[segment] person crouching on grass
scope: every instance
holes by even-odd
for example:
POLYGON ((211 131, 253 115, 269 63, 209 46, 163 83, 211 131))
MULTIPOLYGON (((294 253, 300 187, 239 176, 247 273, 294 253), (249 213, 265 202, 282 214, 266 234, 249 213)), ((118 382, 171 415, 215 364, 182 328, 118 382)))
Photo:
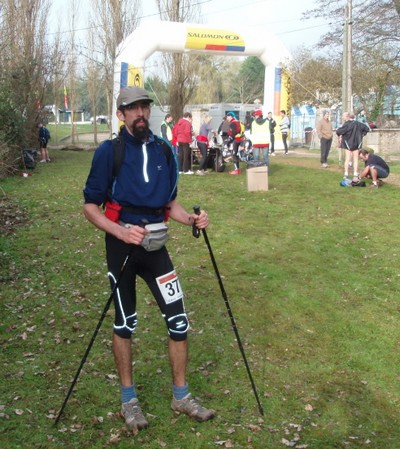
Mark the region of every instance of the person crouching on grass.
POLYGON ((379 156, 369 152, 368 150, 363 149, 359 151, 359 158, 365 162, 365 168, 361 172, 359 176, 361 180, 363 178, 372 179, 372 184, 369 186, 372 188, 377 188, 383 185, 379 178, 388 178, 390 171, 390 169, 386 162, 379 156))

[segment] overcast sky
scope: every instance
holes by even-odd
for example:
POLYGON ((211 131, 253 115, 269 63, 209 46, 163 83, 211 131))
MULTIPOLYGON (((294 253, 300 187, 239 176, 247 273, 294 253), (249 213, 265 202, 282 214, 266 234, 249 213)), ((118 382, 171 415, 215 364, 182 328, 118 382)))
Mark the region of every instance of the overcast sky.
MULTIPOLYGON (((233 26, 238 31, 241 24, 247 27, 256 26, 264 26, 279 37, 289 50, 303 44, 307 46, 315 45, 320 35, 326 32, 328 25, 323 19, 317 19, 301 20, 302 13, 315 7, 315 0, 196 0, 201 5, 202 15, 201 22, 222 28, 233 26)), ((56 29, 59 22, 63 30, 69 30, 69 23, 71 0, 52 0, 51 28, 56 29)), ((155 0, 142 0, 142 22, 158 19, 158 14, 155 0)), ((78 0, 79 12, 76 27, 83 30, 86 26, 85 13, 91 0, 78 0)))
MULTIPOLYGON (((213 25, 220 28, 232 26, 239 32, 240 25, 248 27, 254 26, 267 28, 279 37, 289 50, 304 43, 307 46, 316 44, 320 35, 326 31, 326 22, 321 19, 300 20, 303 12, 314 8, 316 0, 197 0, 201 3, 202 17, 202 23, 213 25)), ((155 11, 155 0, 145 0, 142 5, 144 20, 155 11)))
MULTIPOLYGON (((329 25, 322 19, 311 18, 307 20, 301 20, 303 13, 315 7, 315 0, 193 0, 193 3, 198 2, 201 6, 202 14, 199 21, 203 24, 207 24, 219 28, 232 28, 240 34, 240 26, 251 27, 265 27, 277 36, 290 51, 302 45, 309 47, 316 44, 320 36, 326 32, 329 25)), ((66 31, 70 30, 71 16, 70 11, 72 0, 52 0, 52 7, 50 19, 50 30, 55 31, 60 23, 61 30, 66 31)), ((78 31, 76 35, 78 43, 81 43, 83 50, 86 45, 87 26, 87 12, 92 0, 76 0, 79 7, 75 27, 78 31)), ((141 24, 148 22, 153 22, 159 18, 155 0, 142 0, 141 13, 141 24)), ((146 62, 146 73, 159 72, 158 55, 154 55, 146 62)))

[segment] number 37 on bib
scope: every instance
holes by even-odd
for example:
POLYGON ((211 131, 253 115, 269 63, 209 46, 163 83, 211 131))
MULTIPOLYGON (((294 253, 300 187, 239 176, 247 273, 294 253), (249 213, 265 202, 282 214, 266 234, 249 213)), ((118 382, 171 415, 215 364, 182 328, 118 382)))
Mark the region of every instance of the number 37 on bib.
POLYGON ((171 272, 156 278, 157 283, 162 294, 164 300, 166 304, 170 304, 183 298, 183 294, 179 280, 175 271, 171 271, 171 272))

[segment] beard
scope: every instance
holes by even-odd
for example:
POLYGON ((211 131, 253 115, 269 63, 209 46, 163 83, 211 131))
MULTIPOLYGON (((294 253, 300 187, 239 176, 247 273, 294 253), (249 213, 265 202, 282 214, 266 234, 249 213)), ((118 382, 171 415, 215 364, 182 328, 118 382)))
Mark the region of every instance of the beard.
POLYGON ((145 139, 146 141, 149 136, 150 131, 149 126, 149 121, 143 117, 142 117, 133 121, 130 125, 130 129, 134 137, 138 139, 144 141, 145 139))

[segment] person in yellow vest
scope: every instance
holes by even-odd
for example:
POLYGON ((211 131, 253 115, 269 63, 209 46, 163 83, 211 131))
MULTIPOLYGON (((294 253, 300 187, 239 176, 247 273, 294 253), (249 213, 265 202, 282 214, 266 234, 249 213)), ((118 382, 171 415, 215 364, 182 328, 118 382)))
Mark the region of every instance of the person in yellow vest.
POLYGON ((253 114, 254 118, 251 125, 251 139, 253 151, 253 157, 254 161, 259 161, 263 162, 267 165, 269 165, 269 155, 270 133, 270 123, 268 118, 263 118, 263 113, 261 109, 256 109, 253 114))
POLYGON ((173 118, 170 114, 166 114, 165 118, 161 125, 161 137, 168 142, 171 143, 173 138, 172 134, 173 122, 173 118))

